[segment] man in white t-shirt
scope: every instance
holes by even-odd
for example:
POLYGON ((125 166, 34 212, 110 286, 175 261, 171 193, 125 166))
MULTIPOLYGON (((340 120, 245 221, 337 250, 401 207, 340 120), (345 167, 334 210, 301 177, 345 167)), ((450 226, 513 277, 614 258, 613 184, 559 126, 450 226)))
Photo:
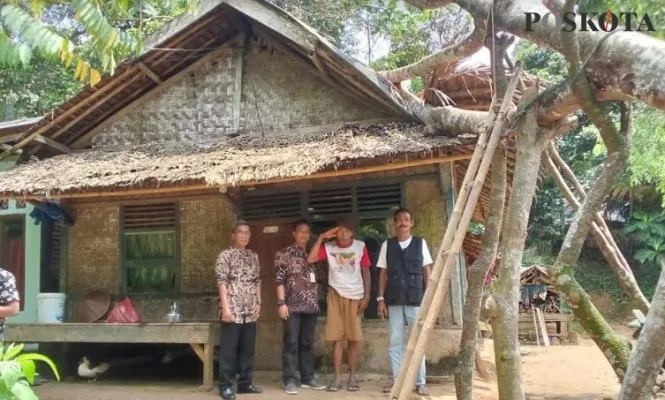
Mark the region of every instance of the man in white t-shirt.
MULTIPOLYGON (((404 331, 405 319, 409 328, 414 326, 430 274, 430 266, 433 261, 425 240, 411 235, 413 224, 412 216, 409 210, 405 208, 399 208, 394 215, 393 222, 397 236, 383 242, 380 252, 377 267, 381 269, 379 280, 378 314, 381 319, 388 317, 390 324, 390 335, 389 356, 391 361, 393 380, 384 388, 384 392, 390 392, 395 379, 398 373, 408 338, 404 331)), ((417 393, 425 396, 430 394, 426 386, 425 356, 423 358, 416 382, 416 389, 417 393)))
POLYGON ((371 286, 370 267, 371 263, 367 249, 364 242, 354 239, 354 224, 347 220, 342 219, 337 222, 336 227, 327 231, 320 235, 311 250, 308 259, 310 263, 321 261, 327 261, 329 269, 328 277, 327 316, 325 331, 326 340, 334 343, 334 358, 335 380, 328 385, 327 391, 337 391, 342 389, 341 380, 341 373, 343 353, 343 343, 346 338, 348 344, 349 376, 347 390, 356 392, 359 388, 356 372, 359 357, 359 349, 358 342, 363 340, 361 325, 361 316, 368 306, 371 286), (324 240, 337 239, 324 243, 324 240))

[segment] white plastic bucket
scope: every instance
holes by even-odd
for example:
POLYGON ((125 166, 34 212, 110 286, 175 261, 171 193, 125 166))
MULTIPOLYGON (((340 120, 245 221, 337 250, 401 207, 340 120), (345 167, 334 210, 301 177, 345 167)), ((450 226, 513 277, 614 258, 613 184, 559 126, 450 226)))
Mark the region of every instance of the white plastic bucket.
POLYGON ((37 322, 42 323, 60 323, 64 322, 64 318, 66 294, 62 293, 39 293, 37 296, 38 303, 37 314, 37 322))

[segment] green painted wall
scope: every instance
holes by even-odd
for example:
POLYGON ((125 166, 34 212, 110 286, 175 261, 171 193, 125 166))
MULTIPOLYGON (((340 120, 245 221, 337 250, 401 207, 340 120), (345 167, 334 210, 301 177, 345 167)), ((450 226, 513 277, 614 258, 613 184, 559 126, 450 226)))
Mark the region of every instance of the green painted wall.
POLYGON ((35 225, 34 219, 29 216, 33 209, 30 204, 26 204, 26 208, 16 208, 16 200, 9 200, 9 209, 0 210, 0 217, 14 215, 23 215, 25 219, 25 268, 24 309, 18 316, 7 319, 7 323, 16 322, 36 322, 37 318, 37 295, 40 289, 41 247, 41 225, 35 225))

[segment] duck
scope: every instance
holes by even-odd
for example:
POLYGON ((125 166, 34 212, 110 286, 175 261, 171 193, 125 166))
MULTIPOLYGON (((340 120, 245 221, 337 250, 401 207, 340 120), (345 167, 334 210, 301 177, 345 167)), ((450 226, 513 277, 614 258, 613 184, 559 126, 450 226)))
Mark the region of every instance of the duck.
POLYGON ((90 367, 90 361, 87 357, 83 357, 79 362, 78 371, 78 375, 84 378, 88 378, 88 382, 95 382, 97 379, 97 377, 105 372, 110 368, 110 364, 105 362, 98 365, 93 368, 90 367))

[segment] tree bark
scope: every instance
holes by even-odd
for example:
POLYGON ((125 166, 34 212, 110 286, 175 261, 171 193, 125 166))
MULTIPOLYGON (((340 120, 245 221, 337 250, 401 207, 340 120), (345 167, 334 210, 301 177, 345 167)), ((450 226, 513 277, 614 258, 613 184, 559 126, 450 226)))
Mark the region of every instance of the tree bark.
MULTIPOLYGON (((511 193, 502 234, 501 259, 493 302, 495 303, 494 314, 491 318, 493 333, 499 395, 500 400, 518 400, 525 399, 521 380, 520 355, 518 337, 518 306, 520 291, 520 269, 527 232, 527 227, 532 201, 535 194, 540 164, 540 158, 549 137, 547 133, 537 132, 535 107, 526 111, 524 118, 520 121, 517 136, 517 150, 515 170, 511 193)), ((523 98, 527 99, 536 94, 534 89, 528 89, 523 98)))
POLYGON ((655 381, 665 357, 665 340, 661 339, 665 336, 665 263, 661 263, 661 274, 652 300, 651 307, 639 337, 633 356, 630 360, 625 378, 619 396, 619 400, 638 400, 647 399, 651 392, 651 388, 655 385, 655 381))
MULTIPOLYGON (((455 374, 455 382, 457 400, 473 400, 473 384, 478 328, 484 291, 484 281, 485 275, 496 258, 501 232, 506 194, 507 160, 504 148, 497 148, 492 160, 491 187, 488 214, 486 220, 481 252, 469 270, 467 278, 468 286, 463 312, 463 324, 457 370, 455 374)), ((500 34, 495 37, 487 35, 485 41, 485 45, 490 51, 494 71, 495 91, 489 113, 498 115, 501 104, 497 99, 506 99, 506 91, 508 87, 508 82, 503 65, 507 50, 514 42, 514 36, 500 34)))
POLYGON ((456 396, 458 400, 473 400, 473 379, 475 367, 474 357, 476 350, 478 327, 484 290, 484 276, 496 258, 501 230, 505 200, 506 188, 506 157, 504 149, 498 148, 494 155, 492 163, 490 202, 485 226, 485 230, 481 252, 469 270, 467 278, 468 286, 463 312, 463 323, 458 364, 455 379, 456 396))
MULTIPOLYGON (((665 66, 660 61, 665 55, 665 42, 642 33, 624 31, 609 35, 604 32, 578 31, 579 54, 590 57, 584 69, 599 100, 637 100, 657 108, 665 110, 665 82, 662 78, 665 73, 665 66)), ((554 25, 554 20, 534 24, 532 31, 525 31, 525 12, 536 12, 542 16, 550 11, 541 3, 528 0, 500 0, 494 7, 494 21, 498 29, 561 52, 567 51, 562 40, 562 30, 554 25)), ((540 104, 539 119, 557 120, 578 109, 579 105, 567 85, 558 85, 555 89, 545 93, 540 104)), ((410 4, 422 9, 427 8, 437 8, 455 2, 477 19, 486 19, 492 7, 492 0, 460 0, 456 1, 436 0, 405 0, 410 4)), ((549 5, 553 8, 562 8, 562 1, 556 1, 549 5)), ((592 10, 600 13, 606 10, 592 10)), ((581 21, 577 17, 578 27, 581 21)))

